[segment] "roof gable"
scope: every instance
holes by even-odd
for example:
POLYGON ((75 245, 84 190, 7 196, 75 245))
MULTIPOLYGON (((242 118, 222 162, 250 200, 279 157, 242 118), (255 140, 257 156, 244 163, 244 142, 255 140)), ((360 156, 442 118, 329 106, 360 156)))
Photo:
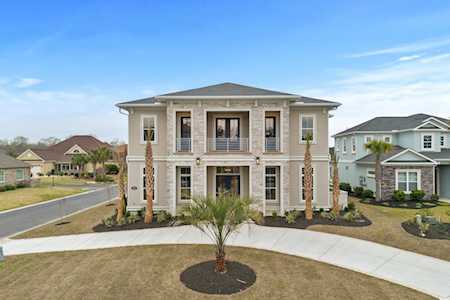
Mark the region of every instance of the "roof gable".
POLYGON ((381 164, 400 163, 424 163, 437 164, 435 163, 437 162, 430 158, 425 155, 408 148, 388 158, 381 162, 383 163, 381 164))
POLYGON ((23 162, 8 155, 1 152, 0 153, 0 169, 20 168, 28 168, 31 166, 23 162))
POLYGON ((28 149, 25 151, 16 158, 19 160, 36 161, 41 161, 44 159, 38 155, 30 149, 28 149))
POLYGON ((80 147, 80 146, 76 144, 73 146, 63 154, 67 155, 84 154, 87 154, 87 152, 80 147))

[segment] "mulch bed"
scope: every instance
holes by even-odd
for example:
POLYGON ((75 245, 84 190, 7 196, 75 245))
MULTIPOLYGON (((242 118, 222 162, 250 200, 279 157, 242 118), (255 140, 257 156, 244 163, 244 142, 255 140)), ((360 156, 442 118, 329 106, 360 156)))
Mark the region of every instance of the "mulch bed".
POLYGON ((420 233, 419 227, 417 225, 410 221, 406 221, 401 224, 402 227, 406 232, 415 236, 427 239, 435 239, 450 240, 450 223, 443 223, 434 225, 430 225, 429 229, 424 237, 420 233))
POLYGON ((152 223, 148 224, 144 223, 143 219, 140 220, 135 223, 120 225, 115 225, 111 227, 109 227, 101 223, 97 225, 92 228, 94 232, 107 232, 112 231, 133 230, 138 229, 157 228, 173 226, 174 226, 178 225, 174 221, 174 220, 169 221, 165 221, 160 223, 156 222, 156 217, 154 217, 152 223))
POLYGON ((183 271, 180 276, 180 280, 186 287, 198 292, 208 294, 229 295, 243 291, 253 285, 256 280, 256 273, 248 265, 233 261, 226 261, 226 266, 227 272, 222 274, 215 271, 215 261, 207 261, 192 266, 183 271))
POLYGON ((422 209, 433 208, 439 205, 438 201, 414 201, 410 200, 402 201, 389 200, 385 201, 377 201, 373 199, 361 199, 360 202, 364 204, 376 205, 377 206, 396 208, 415 209, 422 209))
POLYGON ((278 216, 277 217, 269 216, 264 217, 264 222, 263 226, 276 227, 285 227, 290 228, 305 229, 312 225, 333 225, 337 226, 358 227, 368 226, 372 224, 370 220, 363 215, 361 215, 361 218, 356 220, 352 222, 346 220, 341 217, 333 221, 315 214, 311 221, 305 220, 307 219, 303 216, 296 219, 295 223, 290 224, 286 222, 286 218, 278 216))

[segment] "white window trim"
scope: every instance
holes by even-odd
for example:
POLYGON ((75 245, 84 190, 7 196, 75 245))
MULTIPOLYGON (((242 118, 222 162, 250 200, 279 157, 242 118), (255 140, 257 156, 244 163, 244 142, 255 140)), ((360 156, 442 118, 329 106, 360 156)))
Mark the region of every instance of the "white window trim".
POLYGON ((371 175, 373 174, 370 174, 370 171, 374 171, 375 173, 375 169, 373 168, 367 168, 366 171, 366 176, 369 178, 375 178, 375 174, 371 175))
POLYGON ((345 137, 344 136, 343 141, 342 153, 345 154, 347 153, 347 138, 345 137))
POLYGON ((16 169, 16 175, 15 173, 16 177, 15 176, 16 180, 17 181, 21 181, 25 180, 25 170, 23 169, 16 169), (18 171, 21 171, 22 176, 20 177, 22 178, 17 178, 18 171))
POLYGON ((392 144, 392 135, 383 135, 383 142, 385 142, 391 144, 392 144), (384 141, 386 140, 384 139, 389 138, 389 142, 384 141))
POLYGON ((0 178, 0 183, 5 183, 6 181, 6 174, 4 170, 0 170, 0 175, 1 173, 0 178))
POLYGON ((422 133, 421 136, 421 141, 420 139, 421 145, 421 150, 424 151, 434 151, 434 134, 432 133, 422 133), (431 136, 431 148, 424 148, 424 137, 427 136, 431 136))
POLYGON ((156 114, 143 114, 142 116, 141 114, 140 129, 140 133, 139 131, 140 137, 140 143, 142 144, 146 144, 146 141, 144 141, 144 119, 147 118, 154 118, 155 129, 154 130, 154 141, 150 142, 153 144, 158 144, 158 122, 158 118, 156 114))
MULTIPOLYGON (((317 169, 315 164, 312 164, 313 174, 313 199, 312 203, 316 204, 317 202, 317 169)), ((304 168, 304 164, 300 164, 299 173, 299 187, 300 187, 299 191, 299 195, 300 203, 303 204, 307 201, 304 198, 303 200, 302 189, 303 191, 302 176, 303 178, 302 169, 304 168)))
POLYGON ((369 149, 367 149, 366 150, 365 145, 369 143, 369 142, 374 140, 374 136, 372 135, 365 135, 364 138, 364 146, 365 150, 367 153, 370 152, 369 149), (371 140, 369 141, 368 139, 370 138, 371 140))
MULTIPOLYGON (((398 174, 401 172, 406 172, 407 178, 407 182, 409 183, 409 173, 412 172, 417 172, 417 189, 420 190, 421 190, 421 170, 419 169, 396 169, 395 174, 395 189, 398 190, 398 174)), ((409 190, 409 185, 408 183, 407 185, 407 191, 405 191, 405 194, 409 194, 412 192, 410 191, 409 190)))
POLYGON ((274 165, 266 165, 264 168, 264 198, 266 202, 271 203, 278 203, 280 200, 280 194, 279 196, 280 188, 280 182, 281 182, 280 178, 281 174, 281 170, 280 166, 274 165), (276 181, 275 191, 276 199, 274 200, 270 199, 266 199, 266 192, 267 188, 266 183, 266 176, 267 178, 266 169, 268 167, 272 167, 276 168, 276 174, 274 175, 270 174, 271 178, 272 177, 274 176, 276 181))
POLYGON ((176 167, 177 177, 177 181, 176 185, 178 197, 177 195, 177 203, 189 203, 192 201, 193 189, 193 167, 190 165, 177 165, 176 167), (190 191, 191 199, 182 200, 181 197, 181 179, 182 175, 181 172, 181 168, 190 168, 190 191), (180 169, 179 173, 178 174, 178 169, 180 169))
MULTIPOLYGON (((153 166, 154 170, 154 194, 153 204, 157 204, 158 202, 158 183, 157 185, 158 177, 158 170, 157 165, 154 164, 153 166)), ((141 196, 140 198, 142 202, 146 203, 148 201, 144 200, 144 193, 143 180, 144 174, 145 164, 143 164, 140 169, 141 169, 140 184, 140 190, 141 196)))
POLYGON ((311 144, 317 144, 317 119, 315 114, 300 114, 299 119, 299 143, 302 144, 306 144, 306 141, 303 141, 302 138, 303 138, 302 133, 302 121, 304 117, 312 117, 313 119, 313 138, 311 142, 311 144))
POLYGON ((356 154, 357 150, 356 138, 357 137, 353 136, 351 138, 351 150, 352 154, 356 154))

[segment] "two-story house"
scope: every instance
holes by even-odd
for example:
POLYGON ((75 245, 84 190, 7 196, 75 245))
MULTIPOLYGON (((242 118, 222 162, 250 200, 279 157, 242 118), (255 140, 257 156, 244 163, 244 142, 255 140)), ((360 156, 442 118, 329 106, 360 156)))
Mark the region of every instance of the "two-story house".
POLYGON ((339 162, 340 182, 347 182, 354 186, 361 186, 375 191, 375 156, 365 149, 365 144, 372 140, 382 140, 393 145, 393 150, 381 157, 382 173, 381 191, 383 199, 391 199, 394 190, 402 190, 408 193, 414 190, 423 190, 428 198, 433 194, 438 194, 442 198, 450 198, 450 147, 449 143, 450 133, 449 120, 425 114, 417 114, 405 117, 377 117, 341 132, 335 135, 335 149, 339 162))
POLYGON ((179 207, 189 202, 193 196, 210 194, 214 196, 221 192, 228 192, 243 196, 250 196, 255 199, 260 210, 267 214, 275 211, 279 213, 293 209, 304 209, 303 178, 304 153, 307 135, 311 134, 313 138, 311 149, 314 178, 314 207, 330 208, 328 161, 328 127, 329 111, 339 107, 339 103, 230 83, 224 83, 205 87, 183 91, 117 104, 122 112, 128 114, 129 138, 128 158, 128 210, 139 210, 145 206, 145 144, 150 137, 153 145, 155 188, 154 208, 176 213, 179 207))

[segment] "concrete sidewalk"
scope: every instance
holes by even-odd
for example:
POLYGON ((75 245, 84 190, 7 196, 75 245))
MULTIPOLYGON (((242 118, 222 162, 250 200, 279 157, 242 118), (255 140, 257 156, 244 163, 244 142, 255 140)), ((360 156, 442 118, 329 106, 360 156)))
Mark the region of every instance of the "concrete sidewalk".
MULTIPOLYGON (((240 246, 268 250, 308 258, 353 270, 415 289, 441 299, 450 299, 450 262, 370 242, 341 236, 305 230, 269 227, 254 225, 244 225, 237 234, 231 236, 228 245, 233 246, 240 246)), ((126 246, 172 244, 211 244, 210 240, 196 228, 188 226, 101 233, 84 234, 19 240, 8 240, 3 244, 5 256, 34 253, 95 249, 126 246)))

